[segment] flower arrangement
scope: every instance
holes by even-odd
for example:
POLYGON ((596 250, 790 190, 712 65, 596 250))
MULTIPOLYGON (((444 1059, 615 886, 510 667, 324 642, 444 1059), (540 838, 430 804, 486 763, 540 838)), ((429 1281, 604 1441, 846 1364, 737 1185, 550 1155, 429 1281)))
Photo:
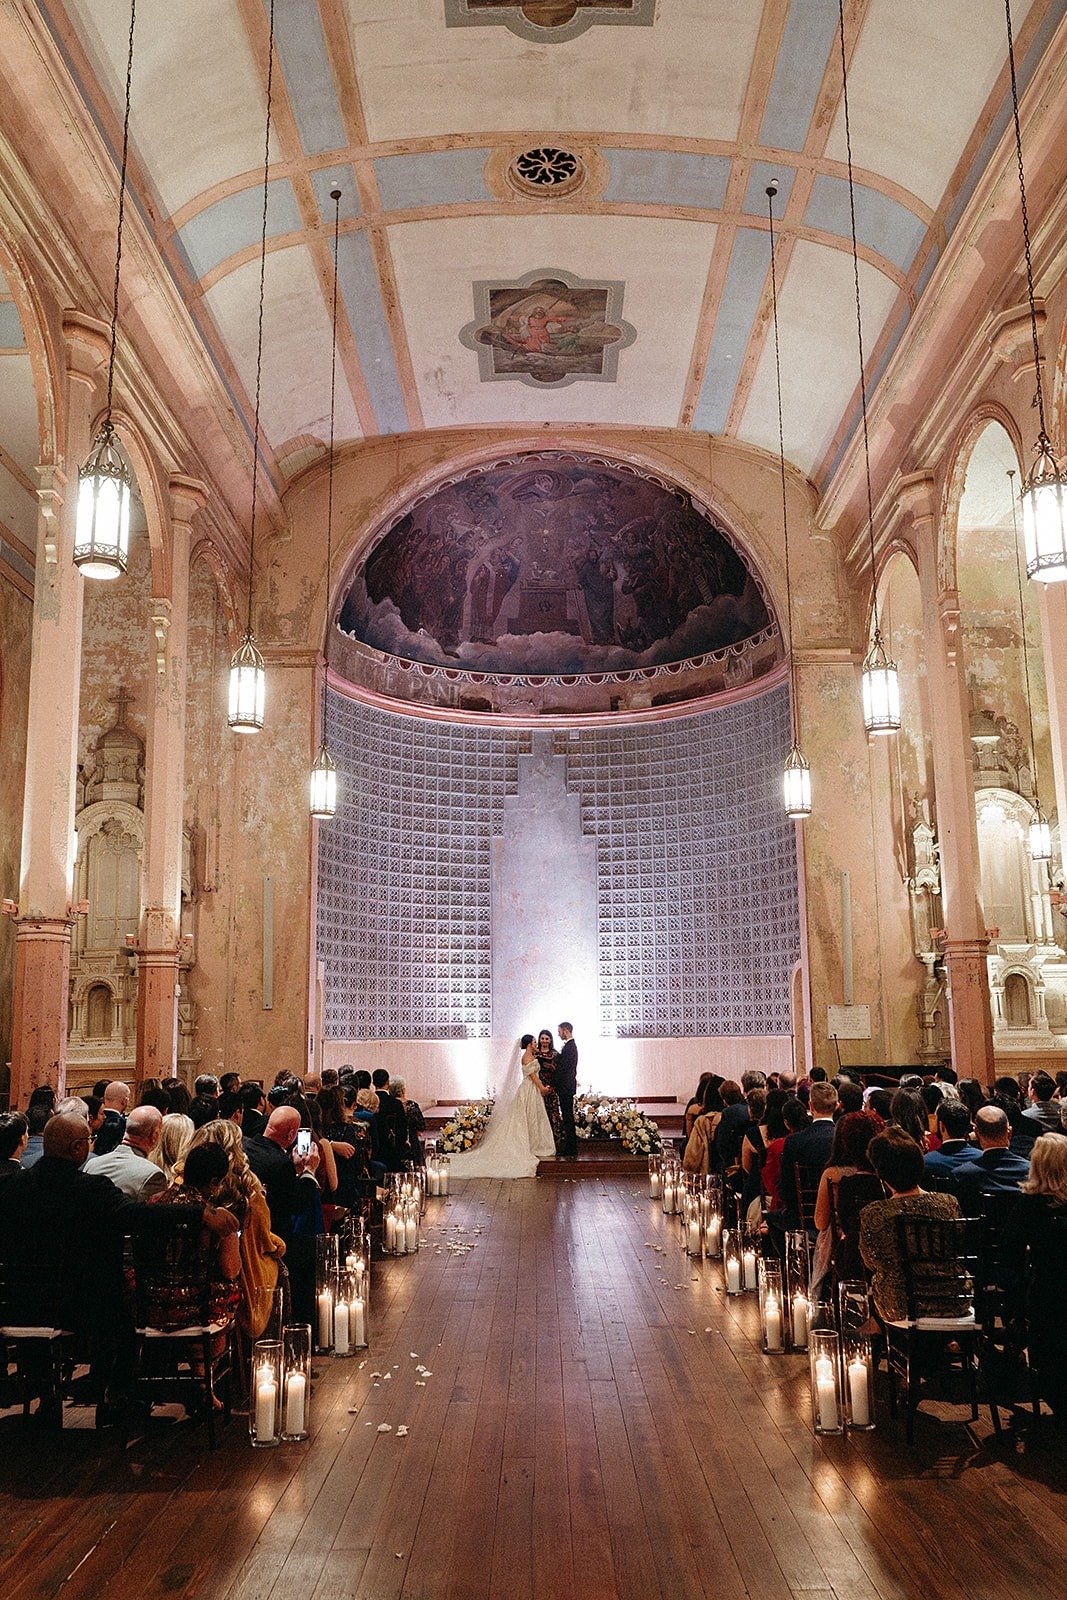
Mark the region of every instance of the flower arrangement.
POLYGON ((494 1102, 492 1098, 460 1104, 455 1116, 444 1124, 437 1136, 437 1150, 450 1154, 460 1153, 471 1149, 481 1139, 493 1108, 494 1102))
POLYGON ((634 1100, 588 1093, 576 1097, 574 1109, 576 1132, 583 1139, 600 1138, 617 1139, 629 1153, 644 1155, 661 1149, 661 1137, 658 1125, 650 1118, 638 1110, 634 1100))

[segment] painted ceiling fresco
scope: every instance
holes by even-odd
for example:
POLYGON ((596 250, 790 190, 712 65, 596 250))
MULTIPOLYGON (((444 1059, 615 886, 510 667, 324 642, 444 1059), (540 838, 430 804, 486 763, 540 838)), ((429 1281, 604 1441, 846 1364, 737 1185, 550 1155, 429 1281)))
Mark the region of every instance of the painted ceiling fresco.
POLYGON ((586 283, 564 272, 532 272, 511 283, 479 283, 474 286, 476 318, 461 331, 461 340, 478 354, 482 381, 511 377, 536 385, 561 386, 583 378, 614 382, 617 373, 618 351, 635 340, 637 331, 619 317, 623 294, 622 283, 586 283))
POLYGON ((730 541, 684 493, 605 460, 548 452, 514 458, 441 486, 390 526, 374 545, 342 601, 338 625, 365 645, 404 659, 503 674, 620 672, 686 660, 752 639, 772 621, 761 588, 730 541))

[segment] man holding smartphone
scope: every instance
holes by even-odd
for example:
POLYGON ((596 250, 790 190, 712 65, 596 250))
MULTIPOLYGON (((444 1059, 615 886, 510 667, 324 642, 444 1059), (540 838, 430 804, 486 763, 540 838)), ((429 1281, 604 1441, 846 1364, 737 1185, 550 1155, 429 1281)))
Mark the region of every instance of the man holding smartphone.
POLYGON ((314 1250, 319 1192, 315 1174, 320 1160, 309 1130, 300 1129, 300 1113, 292 1106, 275 1107, 261 1135, 244 1138, 243 1145, 250 1167, 264 1186, 273 1232, 284 1240, 294 1306, 300 1320, 311 1320, 314 1297, 314 1250), (307 1135, 301 1149, 300 1133, 307 1135))

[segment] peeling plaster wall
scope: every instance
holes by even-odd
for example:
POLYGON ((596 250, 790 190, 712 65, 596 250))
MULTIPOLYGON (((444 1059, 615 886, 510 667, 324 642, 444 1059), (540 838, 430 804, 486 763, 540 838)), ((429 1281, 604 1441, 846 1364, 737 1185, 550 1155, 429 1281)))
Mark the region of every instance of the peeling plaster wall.
MULTIPOLYGON (((18 899, 32 625, 32 602, 6 580, 0 578, 0 749, 4 754, 0 766, 0 894, 18 899)), ((15 938, 14 924, 6 917, 0 919, 0 1075, 6 1084, 6 1064, 10 1058, 15 938)))
POLYGON ((151 686, 148 673, 155 670, 154 641, 149 619, 151 564, 148 536, 135 521, 131 531, 128 572, 115 581, 85 580, 78 758, 84 764, 90 749, 102 733, 114 725, 117 711, 112 698, 123 687, 131 695, 126 724, 145 742, 151 686))

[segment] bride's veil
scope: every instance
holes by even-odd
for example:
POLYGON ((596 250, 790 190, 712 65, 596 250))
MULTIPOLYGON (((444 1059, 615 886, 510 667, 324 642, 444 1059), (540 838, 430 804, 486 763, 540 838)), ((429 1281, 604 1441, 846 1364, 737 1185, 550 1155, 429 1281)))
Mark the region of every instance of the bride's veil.
POLYGON ((502 1085, 498 1083, 493 1108, 493 1118, 499 1122, 502 1113, 509 1109, 518 1094, 522 1081, 522 1072, 519 1064, 523 1053, 521 1044, 516 1044, 514 1051, 509 1058, 508 1065, 502 1085))

